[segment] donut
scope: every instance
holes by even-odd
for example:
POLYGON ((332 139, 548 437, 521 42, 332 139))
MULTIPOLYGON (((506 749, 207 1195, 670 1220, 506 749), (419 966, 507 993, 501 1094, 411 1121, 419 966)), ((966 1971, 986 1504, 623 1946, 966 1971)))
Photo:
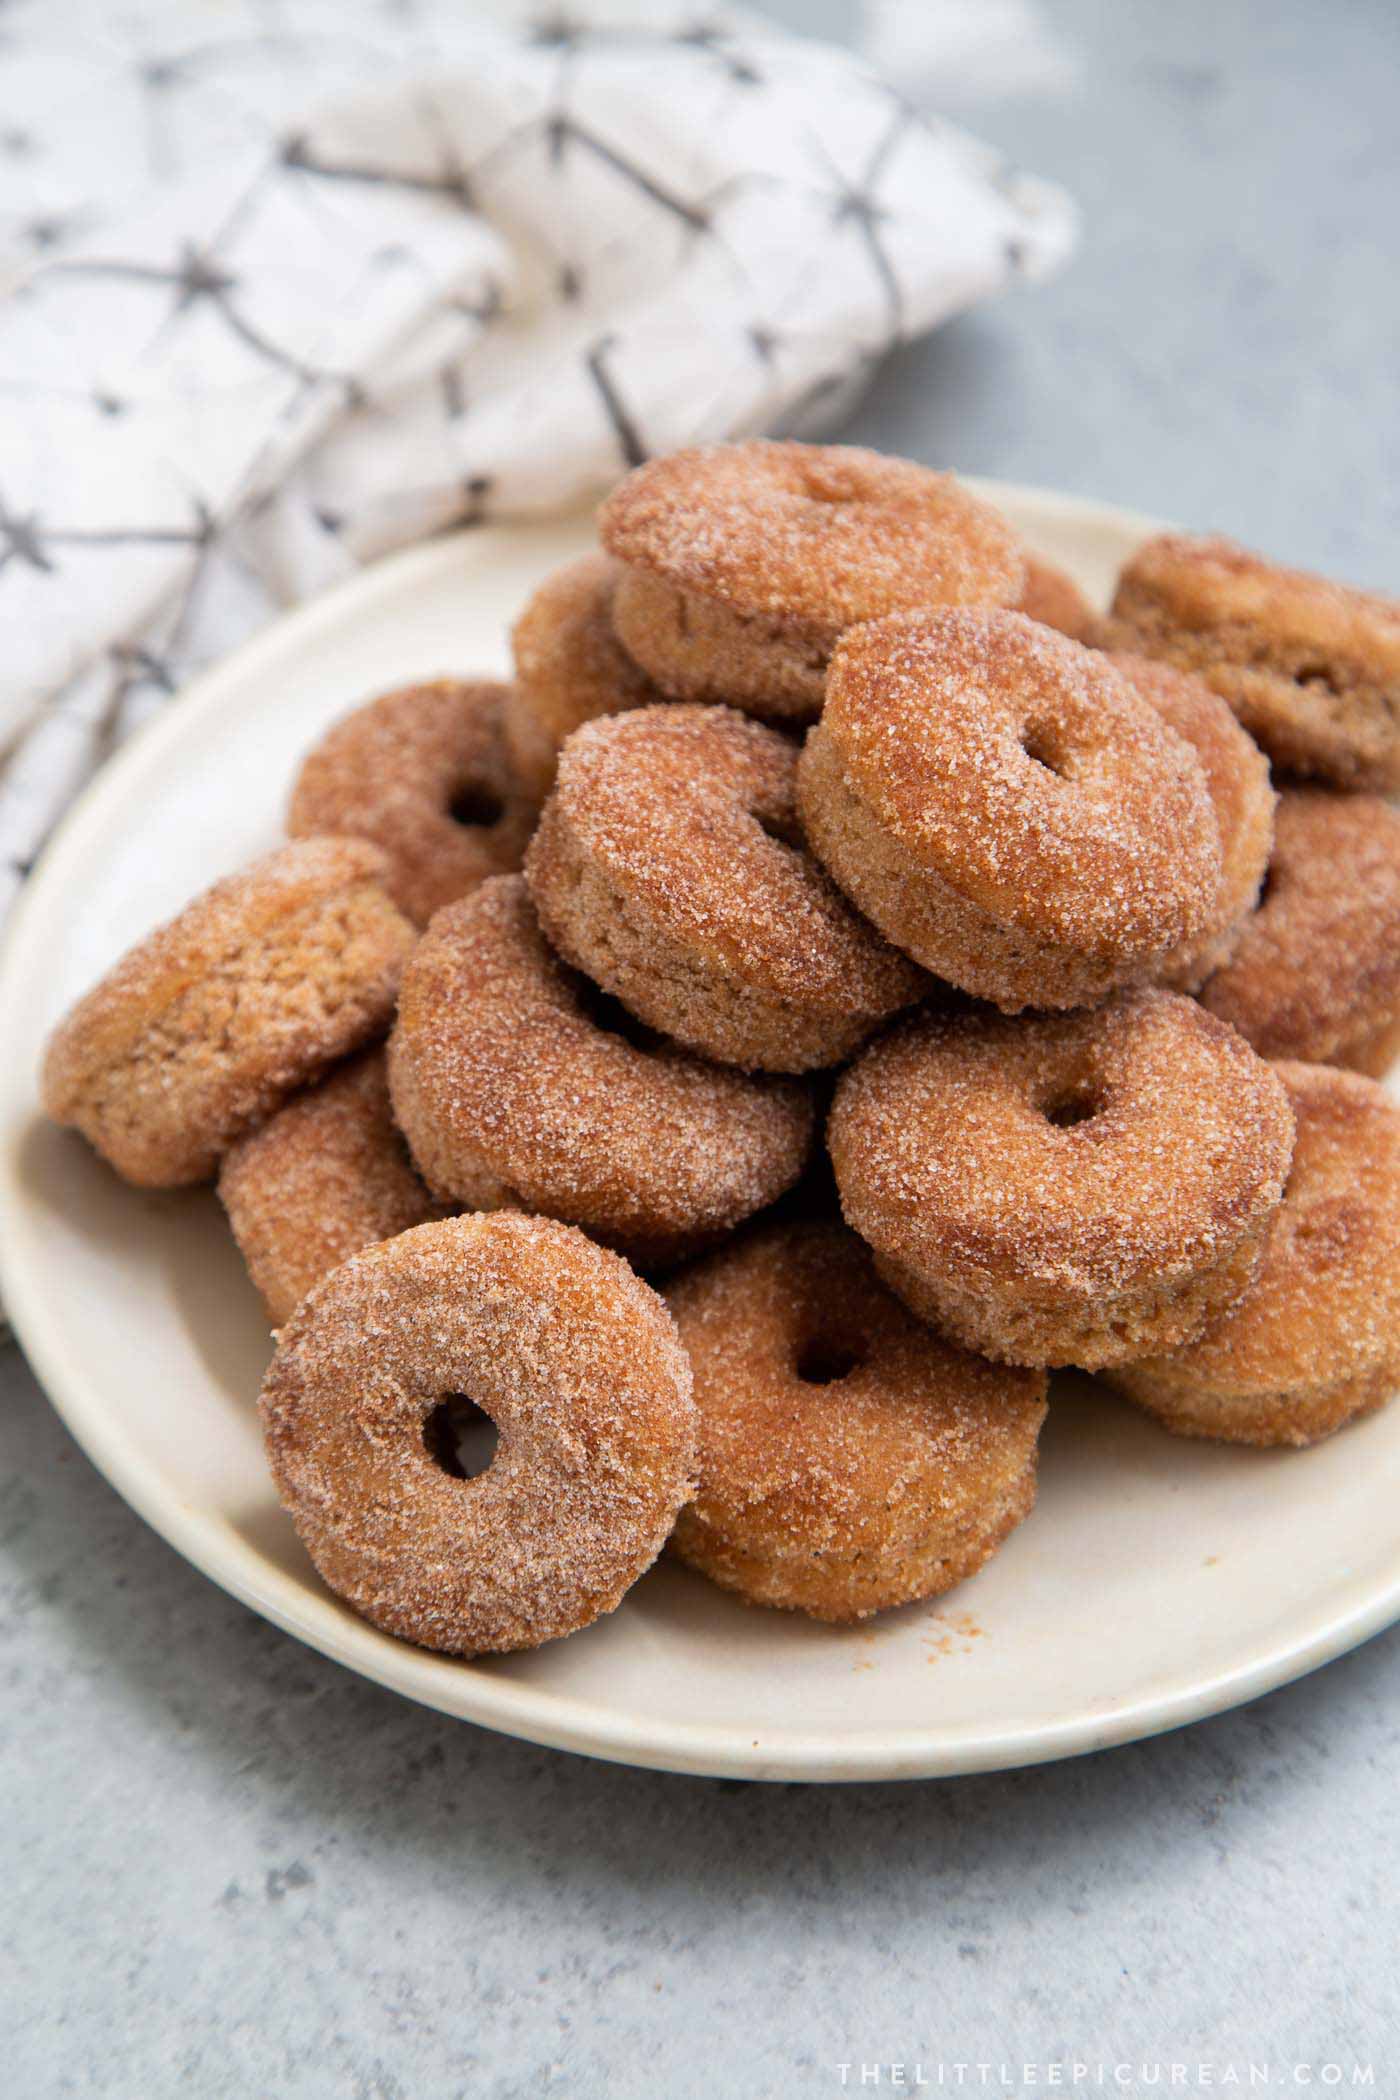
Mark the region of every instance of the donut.
POLYGON ((1266 891, 1228 964, 1211 977, 1201 994, 1204 1005, 1237 1028, 1262 1055, 1342 1065, 1379 1077, 1400 1050, 1400 814, 1378 797, 1288 788, 1280 797, 1266 891))
POLYGON ((49 1040, 42 1073, 43 1105, 53 1121, 78 1128, 124 1178, 141 1187, 172 1187, 207 1180, 233 1141, 328 1067, 388 1029, 402 967, 415 941, 414 929, 388 898, 388 857, 360 839, 321 837, 283 847, 215 885, 131 950, 69 1013, 49 1040))
POLYGON ((668 704, 591 723, 569 739, 557 781, 527 855, 526 876, 543 928, 556 949, 646 1023, 706 1057, 748 1068, 797 1073, 840 1061, 880 1022, 928 990, 927 976, 858 916, 803 844, 796 808, 797 750, 784 735, 725 708, 668 704))
POLYGON ((1008 1011, 1094 1004, 1119 986, 1145 981, 1209 925, 1222 876, 1218 832, 1205 779, 1194 752, 1102 657, 1020 614, 946 611, 875 621, 846 634, 832 659, 825 712, 807 739, 799 768, 799 806, 807 840, 849 897, 892 942, 943 979, 1008 1011))
POLYGON ((531 597, 512 629, 515 676, 503 717, 506 742, 516 777, 537 803, 542 801, 553 786, 560 747, 573 731, 592 719, 654 704, 664 697, 620 646, 613 629, 612 605, 622 566, 596 551, 568 564, 550 575, 531 597))
POLYGON ((658 1554, 695 1482, 696 1425, 690 1370, 663 1302, 618 1257, 557 1222, 506 1213, 429 1222, 350 1257, 305 1298, 282 1332, 263 1386, 260 1409, 267 1452, 279 1494, 323 1580, 362 1616, 389 1633, 453 1655, 520 1650, 572 1633, 612 1610, 658 1554), (455 1477, 440 1461, 433 1417, 459 1393, 488 1413, 500 1433, 494 1461, 474 1478, 455 1477))
POLYGON ((844 1216, 874 1249, 882 1275, 910 1306, 966 1346, 1006 1362, 1097 1367, 1157 1353, 1192 1338, 1248 1286, 1283 1189, 1292 1143, 1292 1118, 1281 1081, 1235 1032, 1181 995, 1154 988, 1123 995, 1097 1011, 1009 1018, 986 1012, 914 1016, 871 1046, 837 1085, 828 1138, 844 1216))
POLYGON ((263 1124, 236 1141, 221 1163, 217 1189, 253 1283, 263 1297, 273 1328, 280 1327, 313 1284, 355 1251, 431 1219, 438 1210, 411 1164, 406 1147, 392 1120, 383 1052, 376 1048, 341 1066, 319 1084, 296 1095, 263 1124))
POLYGON ((1203 1336, 1180 1350, 1113 1370, 1113 1384, 1178 1434, 1256 1445, 1305 1445, 1386 1402, 1400 1385, 1400 1111, 1374 1080, 1324 1067, 1285 1060, 1274 1068, 1296 1115, 1296 1146, 1287 1189, 1267 1235, 1262 1263, 1250 1288, 1203 1336))
POLYGON ((699 1428, 698 1487, 678 1519, 670 1548, 680 1559, 749 1602, 802 1611, 819 1620, 843 1622, 945 1591, 980 1568, 1034 1505, 1037 1436, 1046 1411, 1044 1372, 992 1365, 949 1344, 913 1318, 876 1277, 868 1249, 838 1222, 764 1227, 673 1278, 666 1294, 693 1368, 699 1428))
POLYGON ((1268 562, 1223 538, 1165 534, 1148 541, 1125 566, 1116 589, 1108 631, 1115 644, 1198 672, 1227 700, 1245 727, 1280 767, 1349 788, 1400 789, 1400 602, 1268 562))
POLYGON ((1194 991, 1234 953, 1259 895, 1271 854, 1276 796, 1271 786, 1268 760, 1236 720, 1228 705, 1200 678, 1158 661, 1113 651, 1108 658, 1171 728, 1193 748, 1204 774, 1217 825, 1222 869, 1215 907, 1205 932, 1186 943, 1155 972, 1158 981, 1174 989, 1194 991))
POLYGON ((613 603, 613 623, 625 650, 664 693, 679 699, 725 702, 770 719, 805 723, 820 714, 827 663, 840 632, 856 622, 915 606, 1001 606, 1015 602, 1024 581, 1023 561, 1009 524, 945 474, 859 448, 755 440, 679 451, 639 466, 620 483, 599 512, 599 533, 605 547, 625 565, 613 603))
POLYGON ((511 1206, 567 1219, 646 1266, 660 1265, 711 1242, 797 1181, 808 1153, 814 1112, 810 1090, 797 1080, 757 1077, 712 1065, 655 1038, 636 1040, 627 1018, 555 956, 544 939, 522 878, 496 878, 434 919, 406 970, 388 1058, 393 1109, 427 1185, 440 1199, 482 1210, 511 1206))
POLYGON ((330 833, 368 838, 389 856, 389 890, 402 911, 418 925, 489 876, 518 870, 538 806, 522 789, 509 763, 502 724, 509 688, 497 682, 444 679, 383 694, 336 723, 307 756, 296 779, 289 808, 288 831, 295 838, 330 833))
POLYGON ((1057 565, 1027 552, 1024 558, 1025 582, 1013 609, 1078 641, 1088 643, 1100 627, 1100 617, 1072 577, 1057 565))

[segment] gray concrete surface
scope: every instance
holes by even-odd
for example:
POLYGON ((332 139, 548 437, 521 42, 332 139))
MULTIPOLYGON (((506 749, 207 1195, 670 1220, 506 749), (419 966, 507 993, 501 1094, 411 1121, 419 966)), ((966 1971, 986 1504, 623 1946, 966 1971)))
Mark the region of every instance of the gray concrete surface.
MULTIPOLYGON (((1066 2089, 1117 2091, 1251 2087, 1252 2065, 1269 2065, 1269 2088, 1335 2087, 1400 2092, 1394 1918, 1400 1631, 1245 1710, 1156 1742, 1024 1774, 899 1787, 759 1788, 632 1773, 509 1742, 417 1710, 301 1649, 212 1588, 143 1527, 76 1453, 13 1349, 0 1358, 0 2093, 370 2100, 560 2092, 697 2099, 858 2091, 862 2064, 968 2093, 1049 2086, 1056 2061, 1066 2089)), ((1288 556, 1393 587, 1400 553, 1400 424, 1393 407, 1400 314, 1400 128, 1394 117, 1400 14, 1382 3, 1053 0, 1048 12, 1079 73, 1066 97, 973 106, 965 119, 1083 200, 1086 246, 1062 281, 1012 298, 895 357, 854 422, 854 437, 966 468, 1080 491, 1235 532, 1288 556)), ((774 3, 789 20, 841 29, 852 8, 774 3)))

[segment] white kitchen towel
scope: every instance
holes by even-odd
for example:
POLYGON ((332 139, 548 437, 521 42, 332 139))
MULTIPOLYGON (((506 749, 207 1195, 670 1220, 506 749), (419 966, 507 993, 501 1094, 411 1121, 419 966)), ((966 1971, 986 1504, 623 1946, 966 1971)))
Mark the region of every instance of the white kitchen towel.
POLYGON ((113 747, 200 666, 284 606, 395 546, 460 524, 577 504, 645 454, 719 436, 828 427, 886 350, 1013 280, 1055 268, 1074 242, 1069 200, 915 107, 848 53, 694 5, 591 0, 557 11, 420 0, 8 0, 0 45, 0 912, 72 795, 113 747))

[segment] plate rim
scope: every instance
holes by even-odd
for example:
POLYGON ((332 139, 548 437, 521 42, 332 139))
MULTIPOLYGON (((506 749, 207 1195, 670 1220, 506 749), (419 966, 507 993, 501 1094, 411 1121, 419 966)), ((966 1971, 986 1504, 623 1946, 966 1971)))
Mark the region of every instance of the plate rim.
MULTIPOLYGON (((1388 1566, 1351 1603, 1323 1604, 1278 1641, 1203 1678, 1021 1727, 884 1730, 838 1737, 799 1728, 749 1732, 729 1726, 645 1719, 596 1707, 586 1699, 494 1675, 489 1660, 462 1663, 394 1640, 355 1617, 341 1602, 273 1569, 223 1518, 187 1507, 156 1465, 124 1439, 96 1381, 66 1351, 59 1295, 42 1289, 42 1263, 31 1265, 17 1194, 18 1156, 29 1119, 17 1112, 27 1074, 15 1081, 16 1113, 6 1104, 0 1156, 0 1287, 14 1332, 47 1399, 90 1460, 135 1512, 200 1572, 245 1605, 333 1661, 434 1710, 536 1743, 630 1765, 699 1776, 819 1782, 931 1777, 1026 1766, 1126 1744, 1228 1710, 1332 1661, 1400 1618, 1400 1540, 1388 1566)), ((125 800, 129 783, 219 706, 221 688, 256 677, 262 664, 375 603, 455 566, 465 549, 547 524, 564 527, 586 514, 478 527, 391 554, 272 622, 195 678, 104 766, 62 817, 21 892, 0 943, 0 1056, 18 982, 51 893, 64 893, 68 865, 82 856, 86 834, 125 800)), ((966 484, 989 498, 1065 523, 1141 536, 1164 528, 1155 517, 1068 493, 969 476, 966 484)))

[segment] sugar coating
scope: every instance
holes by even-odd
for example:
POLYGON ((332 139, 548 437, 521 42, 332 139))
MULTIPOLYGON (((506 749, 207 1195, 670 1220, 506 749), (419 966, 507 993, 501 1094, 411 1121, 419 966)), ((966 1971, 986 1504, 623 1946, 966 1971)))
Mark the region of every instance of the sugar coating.
POLYGON ((1272 563, 1221 537, 1165 534, 1148 541, 1126 565, 1120 577, 1105 633, 1115 645, 1165 659, 1205 677, 1279 766, 1349 788, 1400 789, 1400 602, 1272 563))
POLYGON ((920 1312, 970 1347, 1007 1361, 1099 1365, 1133 1359, 1190 1338, 1246 1286, 1283 1187, 1291 1153, 1292 1118, 1280 1080, 1235 1032, 1180 995, 1154 989, 1126 995, 1093 1012, 1011 1019, 985 1012, 914 1016, 868 1048, 838 1085, 827 1134, 846 1220, 873 1246, 886 1279, 920 1312))
POLYGON ((1023 560, 1007 522, 944 474, 858 448, 759 441, 685 450, 636 468, 609 497, 598 517, 603 544, 627 565, 612 608, 617 633, 627 651, 665 693, 680 699, 726 702, 774 720, 811 721, 820 713, 826 664, 840 632, 854 622, 921 605, 1004 605, 1015 601, 1024 581, 1023 560))
POLYGON ((981 1567, 1033 1505, 1037 1435, 1045 1414, 1045 1374, 996 1366, 952 1346, 920 1323, 880 1284, 868 1250, 839 1221, 764 1226, 674 1278, 666 1293, 693 1367, 699 1426, 698 1486, 671 1539, 673 1553, 747 1600, 841 1622, 946 1590, 981 1567))
POLYGON ((389 1056, 393 1108, 427 1184, 439 1197, 485 1209, 513 1205, 573 1221, 646 1264, 662 1264, 712 1241, 796 1182, 808 1153, 814 1112, 811 1092, 797 1080, 754 1076, 709 1064, 662 1040, 638 1044, 592 1017, 587 987, 548 947, 520 877, 496 878, 436 917, 405 974, 389 1056))
POLYGON ((1222 882, 1219 834, 1204 773, 1194 750, 1104 657, 1019 614, 943 612, 897 616, 848 631, 833 657, 823 718, 807 739, 799 771, 799 802, 807 837, 838 882, 889 939, 949 982, 1011 1010, 1093 1004, 1119 985, 1150 979, 1182 945, 1208 928, 1222 882))
POLYGON ((1395 1055, 1400 1024, 1400 814, 1378 797, 1293 788, 1280 796, 1266 895, 1246 924, 1231 960, 1209 980, 1200 997, 1211 1010, 1230 1022, 1264 1055, 1346 1065, 1380 1076, 1395 1055))
POLYGON ((261 1413, 268 1456, 279 1491, 321 1575, 356 1611, 390 1633, 451 1654, 516 1650, 569 1634, 613 1609, 660 1550, 694 1484, 696 1425, 689 1366, 663 1302, 617 1257, 556 1222, 506 1213, 428 1223, 351 1257, 308 1296, 283 1330, 262 1391, 261 1413), (424 1426, 440 1400, 466 1394, 490 1414, 500 1433, 494 1463, 474 1479, 452 1478, 429 1453, 424 1426))
POLYGON ((545 932, 559 951, 647 1023, 701 1054, 746 1068, 798 1072, 841 1061, 883 1019, 922 996, 928 979, 855 911, 804 845, 796 807, 797 749, 781 735, 727 709, 670 704, 591 723, 570 739, 561 757, 558 781, 528 852, 526 874, 545 932))
POLYGON ((829 632, 895 610, 922 604, 998 605, 1013 602, 1023 585, 1023 562, 1010 527, 1000 514, 962 489, 953 476, 860 448, 781 441, 755 441, 682 450, 639 466, 618 485, 599 511, 599 534, 606 549, 625 562, 658 572, 686 590, 719 601, 738 613, 814 624, 829 632))
POLYGON ((462 896, 487 876, 517 870, 539 806, 515 778, 501 726, 509 688, 498 682, 445 679, 389 692, 355 710, 331 728, 305 759, 295 782, 287 826, 293 838, 332 833, 368 838, 389 856, 388 888, 402 911, 422 926, 441 905, 462 896), (459 820, 453 809, 466 809, 470 820, 459 820))
POLYGON ((1387 1400, 1400 1382, 1400 1111, 1377 1084, 1354 1074, 1287 1060, 1274 1068, 1288 1095, 1298 1127, 1293 1161, 1282 1204, 1271 1222, 1256 1278, 1232 1308, 1196 1341, 1168 1356, 1123 1367, 1112 1374, 1115 1384, 1178 1433, 1250 1444, 1307 1445, 1387 1400))
POLYGON ((392 1119, 383 1051, 377 1048, 346 1063, 317 1085, 297 1094, 263 1124, 236 1142, 221 1163, 217 1189, 252 1280, 264 1299, 273 1327, 281 1326, 312 1285, 359 1249, 432 1219, 439 1210, 414 1169, 405 1144, 392 1119))
POLYGON ((1160 662, 1123 652, 1109 652, 1109 660, 1169 726, 1192 747, 1201 765, 1216 821, 1220 845, 1221 871, 1216 902, 1206 929, 1175 952, 1158 970, 1158 980, 1174 989, 1194 991, 1235 952, 1256 902, 1271 857, 1276 797, 1271 785, 1268 761, 1222 699, 1200 678, 1160 662))
POLYGON ((654 685, 659 697, 730 705, 776 725, 793 728, 815 720, 821 712, 828 661, 840 629, 736 612, 720 601, 686 591, 652 570, 625 566, 613 599, 612 619, 617 642, 654 685))
POLYGON ((291 844, 221 881, 131 950, 70 1012, 50 1039, 41 1076, 45 1109, 56 1122, 76 1126, 125 1178, 141 1186, 175 1186, 207 1179, 230 1144, 295 1090, 388 1028, 401 971, 415 940, 414 929, 387 897, 389 865, 384 853, 360 840, 324 837, 291 844))
POLYGON ((573 731, 591 719, 657 703, 663 696, 622 648, 613 630, 612 608, 622 565, 595 551, 553 572, 530 598, 511 631, 516 679, 504 707, 504 730, 510 756, 522 785, 541 802, 553 786, 560 747, 573 731))

